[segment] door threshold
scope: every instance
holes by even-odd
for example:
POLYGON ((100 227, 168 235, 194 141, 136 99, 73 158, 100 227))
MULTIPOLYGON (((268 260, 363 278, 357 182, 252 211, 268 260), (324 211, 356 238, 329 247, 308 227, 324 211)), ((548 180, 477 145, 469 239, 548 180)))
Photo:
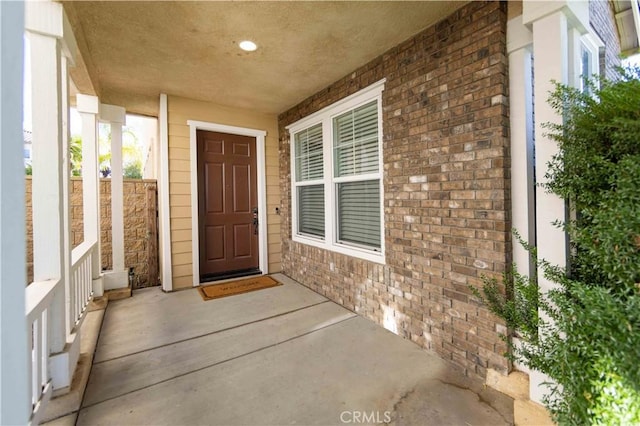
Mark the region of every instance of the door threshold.
POLYGON ((263 275, 262 271, 255 269, 248 270, 234 271, 228 273, 220 274, 214 276, 210 276, 200 277, 200 285, 205 284, 220 284, 224 283, 241 278, 248 278, 263 275))

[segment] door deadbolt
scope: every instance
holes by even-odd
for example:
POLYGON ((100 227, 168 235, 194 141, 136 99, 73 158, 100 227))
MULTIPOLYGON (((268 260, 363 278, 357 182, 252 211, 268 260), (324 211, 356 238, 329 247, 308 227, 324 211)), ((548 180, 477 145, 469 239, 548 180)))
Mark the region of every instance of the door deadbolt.
POLYGON ((258 235, 258 228, 259 224, 258 217, 258 208, 256 207, 252 208, 253 218, 254 234, 257 235, 258 235))

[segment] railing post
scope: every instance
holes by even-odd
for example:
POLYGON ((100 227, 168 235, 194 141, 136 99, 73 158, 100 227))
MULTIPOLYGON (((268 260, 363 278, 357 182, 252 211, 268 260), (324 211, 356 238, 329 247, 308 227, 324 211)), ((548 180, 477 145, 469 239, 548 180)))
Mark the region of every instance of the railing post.
POLYGON ((99 120, 110 123, 111 127, 111 207, 112 229, 112 271, 105 273, 105 289, 109 289, 124 288, 128 286, 128 277, 124 262, 124 235, 123 190, 122 145, 122 127, 125 123, 125 109, 117 106, 100 104, 100 115, 99 120))
POLYGON ((85 241, 96 241, 92 258, 91 270, 92 274, 94 296, 99 297, 103 295, 103 282, 101 272, 102 268, 100 248, 100 188, 98 164, 98 140, 97 131, 99 107, 99 99, 94 96, 77 94, 77 110, 80 114, 82 122, 82 146, 83 160, 82 164, 83 186, 83 215, 84 237, 85 241))
POLYGON ((23 101, 22 97, 23 77, 23 65, 24 5, 22 1, 0 2, 0 37, 2 44, 0 55, 0 197, 0 239, 2 243, 0 247, 0 424, 26 424, 29 420, 31 409, 29 372, 30 368, 30 343, 25 314, 25 206, 22 124, 23 101))

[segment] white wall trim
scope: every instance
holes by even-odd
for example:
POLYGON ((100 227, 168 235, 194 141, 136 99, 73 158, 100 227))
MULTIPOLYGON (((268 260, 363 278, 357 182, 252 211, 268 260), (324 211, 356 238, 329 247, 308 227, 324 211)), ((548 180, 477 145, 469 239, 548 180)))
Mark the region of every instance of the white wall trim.
POLYGON ((349 109, 354 105, 362 102, 361 100, 369 97, 372 99, 377 96, 380 96, 384 89, 384 85, 386 82, 386 77, 355 93, 333 103, 285 127, 285 129, 290 131, 290 133, 294 133, 300 130, 311 126, 321 121, 327 115, 331 115, 333 111, 341 111, 349 109))
POLYGON ((200 286, 199 244, 198 195, 197 156, 197 130, 201 130, 247 136, 256 138, 257 174, 258 198, 258 219, 260 224, 258 229, 259 249, 259 266, 262 274, 268 274, 268 254, 266 188, 265 141, 267 131, 193 120, 186 120, 190 128, 191 191, 192 225, 192 257, 193 287, 200 286))
POLYGON ((167 94, 160 94, 159 121, 159 148, 160 166, 158 183, 159 189, 159 230, 160 260, 162 284, 163 291, 173 291, 172 274, 171 243, 170 222, 169 185, 169 154, 168 131, 168 105, 167 94))

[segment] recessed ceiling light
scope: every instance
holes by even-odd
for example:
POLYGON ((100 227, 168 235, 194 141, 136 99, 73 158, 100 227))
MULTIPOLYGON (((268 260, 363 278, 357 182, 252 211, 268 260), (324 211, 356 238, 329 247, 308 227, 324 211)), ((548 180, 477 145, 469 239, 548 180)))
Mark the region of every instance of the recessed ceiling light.
POLYGON ((254 51, 257 49, 257 45, 254 42, 247 40, 239 42, 239 46, 242 50, 247 51, 249 52, 254 51))

